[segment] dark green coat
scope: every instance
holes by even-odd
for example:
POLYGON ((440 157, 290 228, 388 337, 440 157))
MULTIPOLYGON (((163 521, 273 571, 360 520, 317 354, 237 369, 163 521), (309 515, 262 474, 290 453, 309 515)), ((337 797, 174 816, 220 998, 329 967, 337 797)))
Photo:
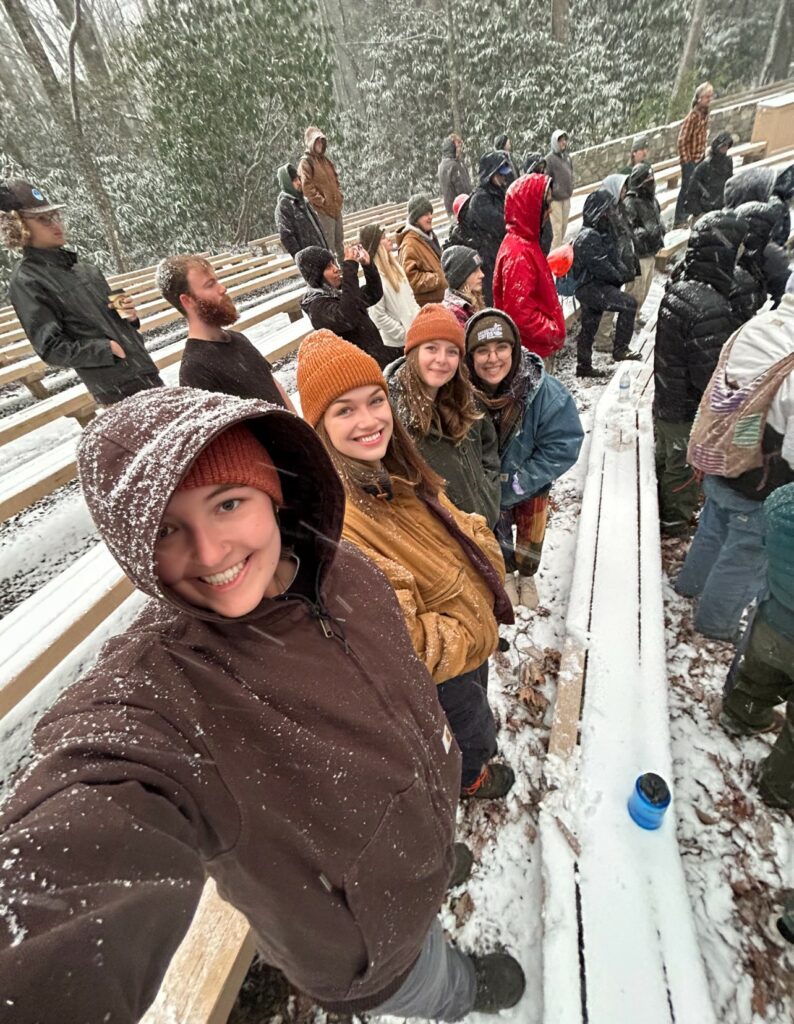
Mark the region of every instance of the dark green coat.
POLYGON ((384 370, 394 411, 411 436, 420 452, 432 469, 446 481, 446 493, 451 502, 462 511, 482 515, 492 530, 500 516, 500 462, 497 436, 490 417, 487 413, 473 424, 464 440, 456 445, 450 438, 432 434, 420 439, 411 418, 401 380, 405 357, 400 357, 384 370))

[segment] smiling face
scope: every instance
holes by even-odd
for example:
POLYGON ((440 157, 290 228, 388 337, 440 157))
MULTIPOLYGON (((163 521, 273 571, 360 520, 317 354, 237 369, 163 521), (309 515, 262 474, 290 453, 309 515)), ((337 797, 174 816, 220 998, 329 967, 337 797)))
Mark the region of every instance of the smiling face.
POLYGON ((421 344, 416 351, 416 365, 419 376, 433 398, 439 389, 453 378, 459 366, 461 355, 459 347, 453 343, 442 341, 431 341, 421 344))
POLYGON ((323 280, 333 288, 340 288, 342 283, 342 272, 338 263, 334 260, 328 264, 323 273, 323 280))
POLYGON ((478 346, 474 351, 472 355, 475 373, 481 380, 494 389, 508 374, 512 365, 513 347, 508 341, 495 341, 478 346))
POLYGON ((322 421, 331 444, 342 455, 363 462, 380 462, 385 455, 393 433, 393 414, 385 392, 380 386, 366 385, 346 392, 331 404, 324 414, 322 421))
POLYGON ((161 583, 192 605, 232 618, 243 616, 257 607, 264 597, 278 596, 280 589, 274 578, 281 554, 281 538, 272 500, 269 495, 253 487, 237 485, 210 485, 176 491, 169 502, 161 524, 155 548, 156 569, 161 583))

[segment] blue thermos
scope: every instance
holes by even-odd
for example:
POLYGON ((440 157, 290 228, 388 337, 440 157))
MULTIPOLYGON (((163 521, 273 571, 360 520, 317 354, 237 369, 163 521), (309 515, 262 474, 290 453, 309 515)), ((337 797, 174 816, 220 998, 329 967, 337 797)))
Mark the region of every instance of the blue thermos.
POLYGON ((654 830, 660 827, 666 810, 671 800, 671 795, 667 784, 662 777, 654 773, 645 773, 637 778, 633 791, 628 802, 628 808, 631 818, 641 827, 648 830, 654 830))

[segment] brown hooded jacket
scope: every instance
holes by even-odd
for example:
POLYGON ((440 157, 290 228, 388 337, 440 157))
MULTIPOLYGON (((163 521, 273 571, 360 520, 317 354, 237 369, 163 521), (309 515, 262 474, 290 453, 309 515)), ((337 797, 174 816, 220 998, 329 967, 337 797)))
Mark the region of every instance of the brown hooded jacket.
POLYGON ((334 164, 325 154, 317 155, 314 146, 318 139, 326 139, 325 135, 318 127, 308 127, 305 134, 306 151, 300 161, 298 171, 302 182, 304 195, 315 210, 335 220, 341 215, 344 198, 340 188, 338 176, 334 164))
POLYGON ((95 668, 61 697, 35 728, 34 755, 0 814, 0 989, 3 1006, 16 1022, 137 1022, 157 992, 162 976, 194 913, 206 874, 214 878, 221 894, 249 918, 265 959, 318 1002, 350 1012, 379 1004, 398 988, 417 957, 448 883, 460 776, 459 749, 444 742, 445 722, 431 678, 414 653, 396 597, 381 573, 351 545, 339 542, 344 511, 343 489, 314 431, 294 415, 264 403, 186 389, 145 391, 111 408, 86 430, 78 453, 82 486, 97 527, 127 574, 153 599, 131 628, 105 645, 95 668), (192 606, 158 584, 153 547, 170 496, 200 451, 228 425, 246 420, 279 467, 286 504, 279 511, 281 531, 301 561, 297 579, 285 594, 234 620, 192 606))

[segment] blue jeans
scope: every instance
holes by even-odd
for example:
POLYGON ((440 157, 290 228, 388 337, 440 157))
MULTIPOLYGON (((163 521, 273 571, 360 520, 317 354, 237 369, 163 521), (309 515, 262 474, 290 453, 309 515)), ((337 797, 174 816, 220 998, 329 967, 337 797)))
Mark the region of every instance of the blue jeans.
POLYGON ((702 484, 706 499, 693 541, 675 585, 675 591, 684 596, 700 598, 694 621, 695 629, 709 637, 731 641, 736 640, 743 611, 765 585, 767 561, 763 545, 764 527, 761 502, 751 501, 732 489, 718 477, 706 476, 702 484))
POLYGON ((450 728, 460 748, 462 756, 462 788, 468 787, 475 782, 485 765, 497 753, 496 726, 487 696, 487 687, 489 667, 487 660, 478 668, 449 679, 436 687, 439 702, 447 717, 450 728))

